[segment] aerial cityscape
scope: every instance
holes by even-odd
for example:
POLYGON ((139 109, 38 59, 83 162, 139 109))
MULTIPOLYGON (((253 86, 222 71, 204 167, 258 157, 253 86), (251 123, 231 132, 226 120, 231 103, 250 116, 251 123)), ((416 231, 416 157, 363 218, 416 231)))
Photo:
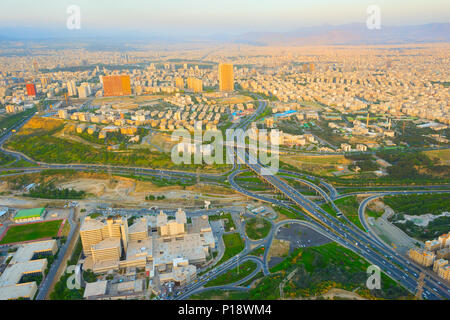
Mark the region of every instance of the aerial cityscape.
MULTIPOLYGON (((302 8, 287 0, 259 3, 245 0, 239 13, 234 0, 220 8, 206 9, 204 0, 194 0, 190 7, 178 0, 168 4, 143 4, 135 0, 105 9, 104 15, 99 15, 100 5, 81 1, 74 5, 65 0, 53 6, 46 1, 4 0, 0 5, 0 300, 141 300, 202 301, 299 300, 446 300, 450 299, 450 8, 447 2, 410 1, 416 5, 405 9, 403 0, 381 5, 345 0, 340 7, 330 0, 322 18, 313 0, 302 8)), ((264 305, 239 312, 271 314, 270 305, 264 305)), ((186 305, 179 314, 202 314, 186 305)), ((239 311, 227 307, 222 313, 239 311)))

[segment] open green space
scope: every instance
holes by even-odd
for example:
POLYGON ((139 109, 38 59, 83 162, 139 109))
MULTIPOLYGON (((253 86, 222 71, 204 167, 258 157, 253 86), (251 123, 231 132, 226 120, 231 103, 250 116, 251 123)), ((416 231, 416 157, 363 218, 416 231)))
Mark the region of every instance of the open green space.
POLYGON ((4 132, 5 132, 12 127, 17 123, 22 120, 30 116, 34 113, 36 112, 36 108, 31 108, 19 113, 17 113, 0 117, 0 135, 4 132))
POLYGON ((24 196, 35 198, 54 199, 83 199, 86 194, 84 191, 78 191, 74 189, 62 188, 64 189, 57 188, 52 184, 42 184, 33 188, 26 194, 24 196))
POLYGON ((404 195, 386 196, 383 198, 383 202, 390 207, 397 213, 401 213, 409 215, 417 215, 430 214, 437 215, 441 214, 445 211, 450 210, 450 194, 444 193, 442 194, 420 194, 404 195))
MULTIPOLYGON (((284 289, 284 297, 293 299, 315 297, 319 299, 332 288, 337 288, 353 292, 366 299, 413 299, 412 295, 393 280, 383 273, 381 275, 381 289, 368 290, 366 286, 367 276, 367 269, 370 265, 366 260, 349 250, 335 243, 330 243, 319 247, 299 248, 295 250, 282 262, 271 269, 272 274, 268 276, 256 275, 255 279, 260 279, 257 286, 246 292, 239 292, 215 290, 205 292, 191 297, 193 299, 248 300, 274 300, 280 298, 279 286, 291 272, 296 271, 290 281, 285 282, 284 289)), ((250 280, 244 285, 248 285, 254 280, 250 280)))
POLYGON ((246 300, 248 293, 246 292, 236 291, 222 290, 216 289, 214 290, 209 290, 201 293, 195 294, 189 297, 189 300, 246 300))
POLYGON ((69 278, 69 277, 74 274, 64 272, 61 277, 59 281, 55 284, 55 286, 53 290, 50 294, 50 300, 82 300, 83 298, 84 288, 78 289, 69 289, 67 285, 67 282, 69 278))
POLYGON ((415 221, 409 220, 405 221, 405 215, 416 216, 420 220, 420 216, 426 214, 439 215, 449 210, 450 206, 450 194, 425 194, 423 195, 411 195, 389 196, 384 197, 383 201, 393 209, 395 213, 389 220, 396 226, 413 238, 424 241, 433 239, 449 231, 450 223, 450 217, 446 216, 442 216, 428 222, 426 226, 416 224, 415 221))
POLYGON ((359 207, 359 203, 357 200, 356 196, 352 196, 350 197, 342 198, 335 201, 336 206, 340 209, 343 214, 356 226, 362 230, 365 231, 365 230, 361 223, 359 219, 358 211, 359 207))
POLYGON ((120 150, 116 152, 110 151, 105 147, 97 148, 77 141, 62 139, 53 135, 61 130, 61 125, 51 130, 32 130, 31 133, 14 135, 6 144, 7 148, 21 152, 27 155, 33 159, 41 162, 65 164, 72 163, 107 164, 122 166, 147 167, 174 170, 194 171, 198 169, 205 171, 211 170, 216 171, 226 170, 230 167, 226 164, 220 165, 175 164, 172 160, 170 154, 166 153, 153 152, 148 149, 143 148, 134 150, 120 150))
POLYGON ((246 261, 237 267, 231 269, 227 272, 208 282, 205 286, 206 287, 219 286, 234 283, 248 276, 256 269, 257 265, 254 261, 246 261))
MULTIPOLYGON (((407 291, 401 287, 394 281, 382 273, 381 289, 370 290, 366 288, 365 283, 367 279, 367 268, 370 264, 361 257, 349 250, 335 243, 330 243, 322 246, 296 249, 287 259, 270 270, 276 273, 272 276, 276 284, 280 283, 288 274, 296 268, 298 269, 294 276, 284 287, 284 293, 285 297, 304 297, 319 296, 332 288, 340 288, 349 291, 354 291, 361 296, 372 299, 392 299, 411 298, 407 291)), ((263 298, 266 293, 272 292, 269 298, 278 298, 279 292, 275 286, 269 282, 269 277, 262 280, 258 287, 249 292, 256 298, 260 297, 263 298)))
POLYGON ((225 234, 223 235, 223 239, 225 246, 225 250, 224 254, 222 258, 218 263, 218 265, 226 261, 240 253, 240 252, 244 250, 245 246, 243 239, 242 239, 238 233, 233 233, 229 234, 225 234))
POLYGON ((259 248, 254 250, 249 253, 249 255, 260 256, 262 256, 265 252, 265 247, 261 247, 259 248))
POLYGON ((234 229, 233 230, 236 228, 231 215, 230 213, 226 213, 228 214, 216 215, 210 215, 209 217, 209 221, 213 221, 224 220, 224 228, 226 232, 233 231, 230 229, 234 229))
POLYGON ((271 223, 261 218, 250 218, 246 223, 245 227, 245 231, 248 237, 253 240, 257 240, 265 238, 269 233, 271 229, 271 223))
POLYGON ((1 153, 0 154, 0 166, 4 166, 9 164, 13 162, 15 158, 7 154, 1 153))
POLYGON ((55 220, 53 221, 41 222, 37 223, 20 225, 14 225, 9 228, 6 234, 0 242, 0 244, 5 244, 17 242, 34 240, 44 238, 57 236, 62 220, 55 220))

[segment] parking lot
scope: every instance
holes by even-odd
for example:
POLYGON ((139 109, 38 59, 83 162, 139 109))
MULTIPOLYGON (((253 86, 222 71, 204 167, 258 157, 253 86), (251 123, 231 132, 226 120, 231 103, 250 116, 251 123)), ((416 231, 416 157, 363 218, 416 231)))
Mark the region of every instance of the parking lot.
POLYGON ((322 235, 311 229, 307 227, 297 224, 292 224, 280 228, 276 236, 276 239, 285 240, 290 242, 289 255, 295 249, 303 247, 319 246, 330 242, 330 240, 322 235))

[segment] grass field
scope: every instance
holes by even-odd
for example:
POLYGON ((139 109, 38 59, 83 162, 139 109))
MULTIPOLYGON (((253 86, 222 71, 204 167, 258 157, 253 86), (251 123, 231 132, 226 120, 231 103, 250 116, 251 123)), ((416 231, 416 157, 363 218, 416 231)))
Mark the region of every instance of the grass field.
POLYGON ((0 242, 0 244, 5 244, 19 242, 23 241, 27 241, 56 236, 59 230, 62 220, 56 220, 52 221, 21 225, 14 225, 10 227, 6 234, 0 242))
POLYGON ((225 250, 224 254, 222 258, 219 262, 218 265, 228 260, 236 255, 242 251, 245 247, 244 241, 242 239, 238 233, 230 233, 232 234, 227 234, 223 235, 223 238, 225 246, 225 250))
POLYGON ((239 272, 237 267, 232 269, 227 272, 208 282, 205 286, 206 287, 218 286, 228 284, 234 283, 248 276, 255 270, 257 266, 255 262, 251 261, 247 261, 239 266, 239 272))
POLYGON ((365 231, 365 230, 360 221, 358 215, 359 203, 355 196, 351 196, 353 197, 348 197, 339 199, 334 202, 337 206, 342 212, 351 222, 362 230, 365 231))
MULTIPOLYGON (((319 247, 303 248, 296 249, 286 260, 274 267, 270 271, 275 272, 274 277, 276 277, 280 271, 283 278, 295 268, 299 269, 290 282, 285 285, 285 296, 294 298, 300 296, 305 297, 318 296, 323 294, 332 288, 339 288, 350 291, 355 291, 360 295, 369 299, 400 299, 411 298, 407 291, 396 284, 393 280, 383 273, 381 275, 381 290, 370 290, 366 289, 365 284, 367 277, 366 269, 370 264, 364 259, 353 252, 335 243, 330 243, 319 247)), ((256 289, 251 291, 250 294, 259 294, 254 298, 264 297, 266 293, 275 294, 271 291, 276 288, 267 280, 260 284, 256 289)), ((281 279, 276 279, 275 283, 279 283, 281 279)))
POLYGON ((226 232, 232 231, 231 228, 233 228, 233 230, 236 228, 231 215, 230 213, 226 213, 228 214, 218 215, 213 215, 209 216, 209 221, 225 220, 224 221, 224 227, 226 232))
POLYGON ((263 219, 259 218, 250 218, 246 223, 245 230, 248 237, 253 240, 257 240, 265 238, 268 234, 271 228, 271 224, 267 221, 263 219))
POLYGON ((435 158, 439 159, 439 162, 444 165, 450 165, 450 149, 446 149, 442 150, 436 150, 424 151, 423 153, 431 159, 435 159, 435 158))
POLYGON ((338 167, 351 164, 353 162, 340 155, 327 156, 323 155, 324 156, 281 156, 280 159, 282 162, 298 168, 299 170, 311 172, 318 175, 331 176, 333 171, 338 170, 338 167))

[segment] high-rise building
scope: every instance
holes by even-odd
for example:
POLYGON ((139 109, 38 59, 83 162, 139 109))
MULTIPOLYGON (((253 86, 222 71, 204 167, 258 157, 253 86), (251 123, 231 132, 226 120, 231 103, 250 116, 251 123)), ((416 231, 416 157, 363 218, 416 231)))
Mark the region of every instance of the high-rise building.
POLYGON ((193 78, 189 78, 187 79, 188 89, 192 90, 197 93, 202 92, 203 90, 203 84, 201 79, 193 78))
POLYGON ((68 95, 70 96, 74 96, 77 95, 77 89, 75 81, 71 80, 72 81, 68 81, 67 84, 68 95))
POLYGON ((85 83, 84 83, 79 86, 81 87, 78 87, 78 94, 79 98, 86 98, 91 95, 91 89, 89 84, 85 83))
POLYGON ((41 79, 40 79, 42 87, 45 87, 49 84, 50 80, 48 77, 41 77, 41 79))
POLYGON ((91 219, 88 215, 85 219, 80 229, 80 235, 83 247, 83 251, 85 255, 92 255, 93 246, 101 242, 106 239, 111 238, 117 238, 122 240, 122 245, 126 251, 128 239, 128 224, 126 218, 107 218, 106 223, 93 219, 91 219))
POLYGON ((233 64, 226 64, 222 63, 220 64, 219 65, 219 71, 218 69, 219 77, 219 85, 220 91, 234 91, 234 79, 233 64))
POLYGON ((184 89, 184 79, 180 77, 177 77, 175 80, 175 84, 178 89, 184 89))
POLYGON ((31 96, 35 97, 36 95, 36 88, 34 84, 26 84, 27 95, 30 96, 31 96))
POLYGON ((130 76, 126 75, 115 75, 113 76, 107 76, 103 77, 103 88, 105 97, 112 96, 124 96, 131 95, 131 89, 130 76))

